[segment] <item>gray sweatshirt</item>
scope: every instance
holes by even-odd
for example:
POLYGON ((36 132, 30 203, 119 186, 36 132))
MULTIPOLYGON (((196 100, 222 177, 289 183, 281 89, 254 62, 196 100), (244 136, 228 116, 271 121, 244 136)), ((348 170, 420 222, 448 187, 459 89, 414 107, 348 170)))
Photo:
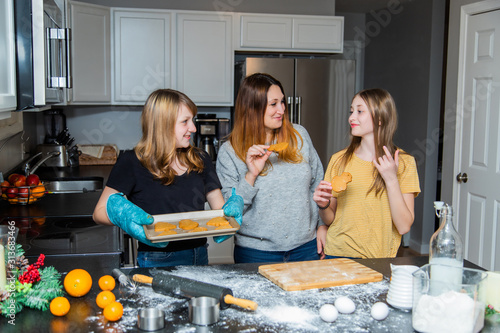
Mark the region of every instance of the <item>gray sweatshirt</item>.
POLYGON ((225 199, 229 198, 232 187, 236 189, 237 194, 242 196, 244 200, 244 210, 241 228, 235 237, 235 244, 244 247, 267 251, 288 251, 296 248, 316 238, 316 230, 319 225, 323 224, 318 214, 318 207, 312 198, 315 189, 323 177, 323 167, 317 153, 305 128, 294 124, 295 129, 299 132, 303 140, 303 145, 298 137, 298 142, 303 159, 302 163, 296 164, 288 163, 278 160, 278 156, 275 152, 268 158, 272 163, 265 176, 258 176, 253 187, 244 179, 248 169, 245 162, 238 158, 229 142, 225 142, 221 147, 217 155, 216 171, 223 187, 222 191, 225 199))

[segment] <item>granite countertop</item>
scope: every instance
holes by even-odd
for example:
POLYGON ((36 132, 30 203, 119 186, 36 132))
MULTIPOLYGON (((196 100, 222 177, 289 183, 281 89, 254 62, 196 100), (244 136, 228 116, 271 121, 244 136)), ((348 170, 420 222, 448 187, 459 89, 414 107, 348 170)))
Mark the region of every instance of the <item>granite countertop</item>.
MULTIPOLYGON (((187 297, 156 294, 149 286, 141 285, 136 293, 128 293, 119 286, 112 291, 124 306, 124 315, 120 320, 114 323, 104 321, 94 300, 100 290, 96 281, 101 275, 112 273, 108 271, 91 272, 94 282, 90 293, 82 297, 68 297, 71 305, 70 313, 63 317, 55 317, 48 311, 44 312, 25 308, 14 317, 15 326, 10 325, 7 318, 0 317, 0 331, 5 332, 111 332, 143 332, 137 328, 137 310, 147 307, 157 307, 165 310, 166 327, 158 332, 314 332, 334 331, 345 332, 412 332, 412 311, 403 311, 390 307, 389 318, 379 322, 370 317, 371 304, 378 301, 385 302, 390 279, 390 264, 422 266, 428 262, 428 257, 415 257, 376 259, 360 259, 356 261, 383 274, 385 278, 381 282, 290 292, 286 292, 258 273, 259 264, 245 264, 202 266, 182 266, 163 268, 167 271, 179 276, 229 288, 235 297, 249 299, 257 302, 259 306, 256 312, 249 311, 233 306, 220 311, 220 320, 211 326, 197 326, 189 322, 187 297), (356 303, 356 311, 352 315, 340 314, 338 319, 333 323, 323 322, 319 317, 319 309, 323 304, 331 303, 341 295, 350 297, 356 303)), ((163 269, 125 268, 121 270, 130 277, 135 273, 151 275, 157 274, 163 269)), ((498 327, 487 323, 482 332, 495 332, 498 327)), ((478 267, 466 261, 465 267, 478 267)))
MULTIPOLYGON (((48 194, 35 203, 28 205, 13 205, 4 200, 0 200, 0 219, 7 217, 32 217, 45 216, 49 217, 56 216, 91 216, 102 191, 96 191, 94 192, 63 194, 48 194)), ((104 166, 87 166, 56 168, 41 168, 36 171, 42 181, 59 178, 103 177, 103 187, 113 166, 106 165, 104 166)))

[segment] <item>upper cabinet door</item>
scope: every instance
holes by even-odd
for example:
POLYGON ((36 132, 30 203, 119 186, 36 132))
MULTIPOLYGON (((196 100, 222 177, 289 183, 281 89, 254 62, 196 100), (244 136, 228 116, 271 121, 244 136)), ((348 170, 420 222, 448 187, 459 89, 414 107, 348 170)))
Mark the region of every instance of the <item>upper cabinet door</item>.
POLYGON ((236 14, 239 24, 235 29, 235 38, 237 45, 237 50, 259 51, 308 52, 339 53, 343 51, 343 27, 344 21, 343 17, 331 16, 284 15, 248 14, 236 14))
POLYGON ((98 6, 79 2, 70 2, 69 10, 70 14, 69 22, 72 29, 72 55, 73 77, 73 85, 72 89, 68 89, 68 102, 74 104, 109 104, 111 101, 111 76, 110 21, 110 11, 109 7, 98 6))
POLYGON ((292 18, 290 17, 261 15, 250 15, 246 14, 241 16, 241 31, 240 46, 243 47, 274 48, 292 48, 292 18))
POLYGON ((331 17, 323 18, 293 18, 293 49, 318 50, 323 50, 331 52, 343 52, 343 33, 344 17, 331 17))
POLYGON ((113 100, 116 104, 143 104, 151 92, 159 88, 171 88, 171 13, 161 10, 117 9, 113 11, 114 43, 114 77, 113 100))
POLYGON ((189 96, 197 105, 231 105, 233 90, 233 69, 232 28, 232 15, 199 13, 195 14, 179 12, 177 16, 177 89, 189 96))
POLYGON ((3 50, 4 54, 0 58, 0 119, 10 118, 10 112, 3 112, 8 111, 15 110, 17 105, 16 96, 16 73, 15 50, 14 17, 13 4, 13 0, 0 1, 0 45, 4 45, 3 50))

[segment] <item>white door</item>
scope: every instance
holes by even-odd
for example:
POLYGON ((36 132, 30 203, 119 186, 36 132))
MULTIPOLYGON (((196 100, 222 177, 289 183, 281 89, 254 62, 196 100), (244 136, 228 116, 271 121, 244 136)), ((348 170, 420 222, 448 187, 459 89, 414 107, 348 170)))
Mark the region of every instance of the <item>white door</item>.
POLYGON ((500 208, 500 137, 499 133, 500 89, 500 8, 495 10, 478 13, 469 13, 462 16, 460 70, 461 85, 459 82, 457 116, 456 159, 455 168, 457 177, 454 187, 454 205, 456 209, 455 222, 464 241, 464 257, 468 260, 490 270, 500 270, 500 208))

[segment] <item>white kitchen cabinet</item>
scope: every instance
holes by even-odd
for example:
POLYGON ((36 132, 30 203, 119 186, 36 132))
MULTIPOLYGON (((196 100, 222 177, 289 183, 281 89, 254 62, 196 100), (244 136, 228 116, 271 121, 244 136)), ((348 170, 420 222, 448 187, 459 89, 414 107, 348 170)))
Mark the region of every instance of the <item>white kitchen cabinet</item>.
POLYGON ((253 48, 288 49, 292 49, 292 18, 287 16, 253 15, 240 15, 240 20, 241 38, 240 47, 245 48, 253 48))
POLYGON ((15 110, 17 105, 16 96, 16 72, 15 49, 14 17, 13 0, 0 1, 0 45, 3 45, 3 54, 0 58, 0 119, 10 118, 10 111, 15 110))
POLYGON ((111 59, 110 36, 110 8, 84 3, 71 1, 69 4, 69 22, 72 33, 72 55, 71 59, 73 74, 72 72, 73 80, 72 89, 68 89, 68 103, 75 104, 107 104, 111 103, 111 59))
POLYGON ((237 50, 258 51, 285 51, 339 53, 343 51, 343 32, 344 18, 335 16, 279 15, 253 14, 236 14, 235 33, 235 39, 238 45, 237 50))
POLYGON ((114 88, 112 94, 113 104, 119 104, 142 105, 152 91, 157 89, 173 87, 172 82, 171 27, 172 13, 162 10, 119 9, 112 9, 113 27, 113 56, 114 64, 112 68, 114 88))
POLYGON ((177 76, 177 89, 189 96, 197 105, 204 106, 216 105, 220 106, 232 104, 233 86, 233 72, 232 23, 232 16, 218 13, 187 13, 179 12, 177 16, 176 60, 177 76))

